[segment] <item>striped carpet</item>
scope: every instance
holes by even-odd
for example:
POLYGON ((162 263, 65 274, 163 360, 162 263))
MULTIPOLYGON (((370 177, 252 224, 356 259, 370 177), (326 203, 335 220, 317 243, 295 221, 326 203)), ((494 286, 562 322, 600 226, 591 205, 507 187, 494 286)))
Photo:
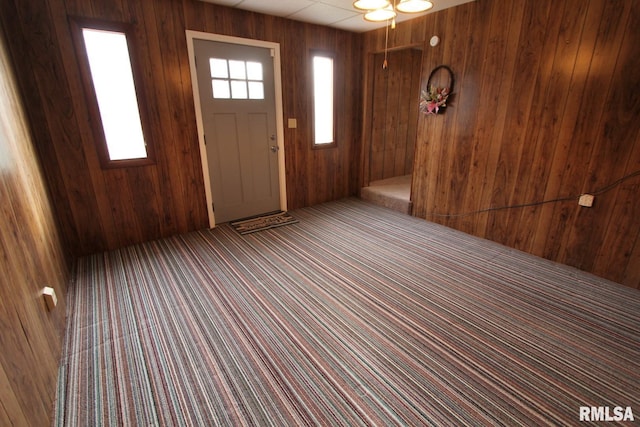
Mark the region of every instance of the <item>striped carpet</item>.
POLYGON ((300 223, 240 237, 229 225, 80 259, 69 295, 70 307, 65 353, 60 368, 55 424, 69 426, 145 426, 276 425, 280 426, 389 425, 578 425, 580 406, 631 406, 637 422, 640 417, 640 292, 594 276, 355 199, 349 199, 293 211, 300 223))

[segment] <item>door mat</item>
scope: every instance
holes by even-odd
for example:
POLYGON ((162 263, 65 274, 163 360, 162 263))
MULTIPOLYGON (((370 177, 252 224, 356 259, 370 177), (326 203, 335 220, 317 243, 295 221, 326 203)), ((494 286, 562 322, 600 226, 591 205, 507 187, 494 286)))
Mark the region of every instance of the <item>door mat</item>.
POLYGON ((296 219, 287 212, 280 211, 280 212, 266 214, 258 217, 250 218, 231 222, 230 224, 239 234, 243 235, 264 230, 296 223, 299 221, 296 219))

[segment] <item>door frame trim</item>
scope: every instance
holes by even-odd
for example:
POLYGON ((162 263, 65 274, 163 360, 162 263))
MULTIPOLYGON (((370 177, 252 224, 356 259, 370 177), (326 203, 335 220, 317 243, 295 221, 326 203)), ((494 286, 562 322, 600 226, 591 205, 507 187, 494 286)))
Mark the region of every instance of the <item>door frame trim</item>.
POLYGON ((283 212, 287 210, 285 157, 284 142, 284 129, 281 66, 280 47, 279 43, 202 32, 190 30, 186 30, 186 38, 193 93, 200 152, 210 228, 215 228, 215 213, 213 209, 214 202, 210 182, 210 176, 204 136, 204 130, 200 98, 199 95, 197 73, 195 62, 194 43, 195 39, 271 49, 273 57, 276 121, 276 139, 278 148, 278 169, 280 208, 283 212))

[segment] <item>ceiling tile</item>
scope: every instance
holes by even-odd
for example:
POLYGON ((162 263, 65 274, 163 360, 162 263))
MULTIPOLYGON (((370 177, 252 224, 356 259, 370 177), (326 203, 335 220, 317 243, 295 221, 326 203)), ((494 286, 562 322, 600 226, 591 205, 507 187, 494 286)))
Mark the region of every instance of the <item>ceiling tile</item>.
POLYGON ((355 32, 363 32, 376 29, 376 28, 383 27, 385 23, 378 24, 374 24, 370 22, 365 21, 362 15, 360 14, 355 16, 338 22, 333 23, 331 26, 340 29, 355 32))
POLYGON ((347 10, 353 11, 354 10, 353 3, 355 0, 316 0, 318 3, 322 3, 340 8, 347 10))
POLYGON ((316 2, 312 0, 280 0, 276 1, 270 0, 267 1, 263 0, 243 0, 235 7, 276 16, 287 17, 306 8, 313 6, 316 2))
POLYGON ((357 11, 353 10, 350 11, 318 2, 289 16, 289 18, 307 22, 327 25, 360 15, 357 11))

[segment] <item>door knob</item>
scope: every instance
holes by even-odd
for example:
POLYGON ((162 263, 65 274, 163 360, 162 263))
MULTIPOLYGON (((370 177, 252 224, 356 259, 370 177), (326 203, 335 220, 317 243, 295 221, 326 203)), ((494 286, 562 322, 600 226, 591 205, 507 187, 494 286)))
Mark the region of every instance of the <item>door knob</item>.
POLYGON ((270 149, 271 151, 275 153, 276 152, 279 150, 279 147, 274 145, 275 146, 271 146, 270 149))

